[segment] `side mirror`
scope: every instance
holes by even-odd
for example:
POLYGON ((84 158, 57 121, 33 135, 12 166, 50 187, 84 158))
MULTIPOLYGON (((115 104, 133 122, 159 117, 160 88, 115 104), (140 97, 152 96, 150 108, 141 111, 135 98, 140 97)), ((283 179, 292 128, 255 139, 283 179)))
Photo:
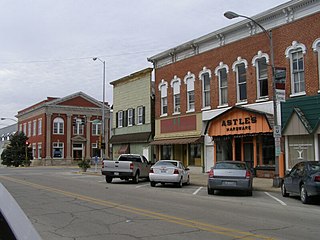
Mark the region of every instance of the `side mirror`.
POLYGON ((187 167, 184 169, 187 171, 191 170, 187 167))

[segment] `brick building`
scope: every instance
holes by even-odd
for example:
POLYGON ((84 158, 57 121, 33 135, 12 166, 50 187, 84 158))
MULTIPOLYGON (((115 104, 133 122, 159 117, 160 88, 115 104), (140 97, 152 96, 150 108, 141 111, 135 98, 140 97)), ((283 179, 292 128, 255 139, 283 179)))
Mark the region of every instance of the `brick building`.
MULTIPOLYGON (((158 88, 156 92, 156 122, 155 143, 160 155, 166 158, 179 158, 187 165, 203 171, 207 170, 218 160, 235 159, 245 161, 255 169, 258 175, 266 177, 272 177, 274 173, 275 159, 275 144, 273 136, 274 119, 273 94, 273 87, 269 37, 253 21, 246 19, 239 22, 188 42, 158 54, 148 59, 154 64, 155 72, 155 83, 158 88)), ((306 96, 318 95, 319 91, 320 1, 310 0, 302 1, 290 1, 252 17, 257 22, 267 30, 272 32, 272 39, 275 67, 285 68, 286 75, 285 82, 285 99, 296 99, 306 96)), ((276 101, 278 119, 281 119, 280 103, 276 101)), ((281 150, 285 152, 283 145, 281 150)))
MULTIPOLYGON (((69 164, 81 159, 90 159, 96 155, 100 156, 100 152, 98 144, 101 133, 101 113, 102 103, 82 92, 78 92, 62 98, 55 98, 49 97, 45 100, 19 111, 16 117, 18 118, 18 130, 24 132, 28 138, 33 152, 33 165, 50 165, 69 164)), ((105 106, 106 112, 106 120, 105 135, 107 144, 109 137, 109 128, 110 108, 107 102, 105 106)), ((108 149, 105 155, 109 156, 108 149)))

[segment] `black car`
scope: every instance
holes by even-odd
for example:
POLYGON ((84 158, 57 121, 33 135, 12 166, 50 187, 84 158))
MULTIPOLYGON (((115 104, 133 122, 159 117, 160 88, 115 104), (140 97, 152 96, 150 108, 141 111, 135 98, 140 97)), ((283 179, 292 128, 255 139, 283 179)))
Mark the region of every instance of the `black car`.
POLYGON ((301 201, 305 204, 309 202, 312 196, 320 196, 320 161, 304 161, 296 164, 291 170, 284 178, 281 185, 281 191, 283 197, 287 197, 291 194, 296 194, 300 195, 301 201))

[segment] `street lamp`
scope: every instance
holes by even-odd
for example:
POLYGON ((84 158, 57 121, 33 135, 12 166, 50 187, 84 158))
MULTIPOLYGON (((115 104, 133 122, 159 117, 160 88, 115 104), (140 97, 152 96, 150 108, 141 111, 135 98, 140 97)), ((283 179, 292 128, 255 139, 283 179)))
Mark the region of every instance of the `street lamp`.
MULTIPOLYGON (((102 140, 101 142, 105 144, 105 146, 107 145, 105 139, 105 79, 106 81, 105 76, 105 61, 104 61, 97 57, 94 57, 93 60, 94 61, 98 60, 103 63, 103 96, 102 113, 102 140)), ((103 159, 104 151, 102 147, 101 148, 101 157, 103 161, 103 159)))
MULTIPOLYGON (((272 76, 272 80, 273 100, 274 124, 274 128, 276 125, 278 129, 278 117, 277 113, 278 113, 277 107, 276 94, 275 73, 274 54, 273 43, 272 34, 272 30, 268 31, 261 25, 256 21, 248 16, 242 15, 236 13, 231 11, 224 12, 224 16, 229 19, 231 19, 239 17, 245 18, 250 20, 260 27, 269 39, 270 56, 271 60, 272 76)), ((278 187, 280 186, 279 171, 279 158, 277 149, 275 146, 275 177, 273 182, 273 186, 278 187)), ((280 138, 274 135, 274 138, 275 144, 280 142, 280 138)))
POLYGON ((16 119, 4 117, 1 117, 0 120, 11 120, 17 123, 18 121, 16 119))

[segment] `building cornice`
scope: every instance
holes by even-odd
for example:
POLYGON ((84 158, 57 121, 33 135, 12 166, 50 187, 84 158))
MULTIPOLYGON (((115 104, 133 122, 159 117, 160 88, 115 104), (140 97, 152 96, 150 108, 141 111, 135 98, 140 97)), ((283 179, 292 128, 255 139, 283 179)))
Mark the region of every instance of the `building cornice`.
MULTIPOLYGON (((147 60, 153 63, 155 68, 159 68, 164 66, 202 53, 222 46, 251 36, 262 32, 263 31, 249 19, 245 19, 236 23, 195 39, 187 42, 148 58, 147 60)), ((275 7, 251 17, 254 20, 263 25, 266 30, 270 30, 305 17, 316 13, 320 11, 320 0, 293 0, 275 7)))

